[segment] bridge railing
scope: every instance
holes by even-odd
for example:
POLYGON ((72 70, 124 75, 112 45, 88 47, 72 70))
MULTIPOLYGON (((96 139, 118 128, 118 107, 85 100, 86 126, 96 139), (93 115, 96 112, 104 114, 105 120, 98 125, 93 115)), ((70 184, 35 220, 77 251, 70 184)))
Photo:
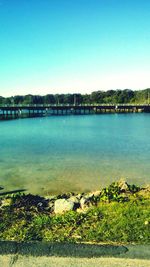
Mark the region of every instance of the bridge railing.
POLYGON ((138 104, 134 103, 95 103, 79 104, 75 104, 77 105, 66 103, 68 104, 4 104, 6 105, 0 104, 0 108, 10 108, 8 107, 12 108, 14 107, 16 108, 23 107, 21 108, 25 107, 29 107, 27 108, 34 107, 64 107, 66 106, 71 107, 75 106, 78 107, 76 106, 82 107, 82 106, 84 107, 89 106, 93 107, 91 106, 149 106, 150 104, 144 103, 139 103, 141 104, 137 103, 138 104))

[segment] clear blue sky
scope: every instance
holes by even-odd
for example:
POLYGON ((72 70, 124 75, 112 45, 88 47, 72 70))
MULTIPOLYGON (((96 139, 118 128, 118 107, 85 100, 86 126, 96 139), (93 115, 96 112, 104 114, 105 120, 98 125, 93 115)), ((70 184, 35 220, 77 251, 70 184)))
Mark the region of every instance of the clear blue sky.
POLYGON ((134 89, 150 87, 150 0, 0 0, 0 95, 9 95, 33 93, 42 94, 58 92, 88 92, 99 89, 124 88, 132 88, 134 89))

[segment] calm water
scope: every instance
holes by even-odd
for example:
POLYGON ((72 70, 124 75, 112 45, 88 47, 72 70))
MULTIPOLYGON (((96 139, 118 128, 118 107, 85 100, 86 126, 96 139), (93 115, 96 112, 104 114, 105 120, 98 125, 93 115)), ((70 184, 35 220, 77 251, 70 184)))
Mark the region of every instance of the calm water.
POLYGON ((9 121, 0 121, 0 185, 5 187, 5 189, 13 189, 26 188, 31 192, 44 194, 68 191, 80 191, 97 189, 115 180, 126 177, 127 181, 139 184, 145 184, 150 183, 150 114, 113 114, 111 115, 67 116, 28 119, 9 121))

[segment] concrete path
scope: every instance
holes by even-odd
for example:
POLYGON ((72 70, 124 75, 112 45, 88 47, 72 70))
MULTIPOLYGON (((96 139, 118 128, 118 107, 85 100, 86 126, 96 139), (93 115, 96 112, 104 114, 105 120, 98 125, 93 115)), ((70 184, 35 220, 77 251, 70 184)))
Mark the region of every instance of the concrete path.
POLYGON ((21 256, 16 255, 18 256, 6 255, 8 256, 0 256, 0 266, 3 267, 111 267, 150 267, 150 260, 129 259, 108 258, 85 259, 73 258, 52 257, 47 257, 43 256, 41 257, 21 256))
POLYGON ((44 256, 35 256, 19 254, 18 252, 6 255, 0 255, 0 267, 150 267, 150 246, 146 245, 148 246, 142 245, 136 246, 130 245, 132 246, 127 246, 127 252, 118 255, 108 256, 108 255, 104 257, 101 255, 101 257, 93 258, 88 258, 84 257, 82 258, 76 257, 72 257, 44 256))

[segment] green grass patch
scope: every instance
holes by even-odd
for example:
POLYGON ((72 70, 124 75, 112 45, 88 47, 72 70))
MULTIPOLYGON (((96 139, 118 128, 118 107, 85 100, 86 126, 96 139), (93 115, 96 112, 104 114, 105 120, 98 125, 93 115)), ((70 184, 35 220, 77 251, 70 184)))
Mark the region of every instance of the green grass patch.
POLYGON ((150 241, 150 200, 132 200, 125 203, 112 202, 108 203, 101 203, 96 207, 92 207, 84 213, 78 213, 75 211, 68 212, 62 215, 40 214, 36 212, 27 213, 22 210, 15 210, 10 207, 7 207, 1 211, 0 224, 0 239, 3 240, 30 241, 34 240, 53 241, 59 241, 72 242, 76 241, 109 242, 136 243, 148 244, 150 241))
POLYGON ((13 241, 22 241, 26 242, 31 241, 66 242, 86 242, 99 243, 99 242, 128 244, 132 243, 139 244, 150 244, 150 199, 147 193, 145 197, 139 187, 128 185, 127 193, 124 189, 120 189, 116 183, 114 183, 108 187, 103 189, 98 197, 92 197, 91 200, 90 207, 85 210, 75 211, 70 211, 63 214, 56 215, 52 210, 47 199, 39 196, 16 194, 18 195, 9 196, 0 199, 0 240, 13 241))

